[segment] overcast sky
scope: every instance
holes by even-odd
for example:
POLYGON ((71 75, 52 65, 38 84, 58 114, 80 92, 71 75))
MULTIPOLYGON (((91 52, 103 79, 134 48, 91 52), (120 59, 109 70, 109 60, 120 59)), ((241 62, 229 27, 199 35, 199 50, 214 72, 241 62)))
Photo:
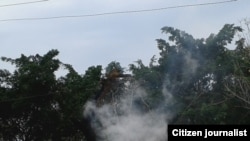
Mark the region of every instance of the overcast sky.
MULTIPOLYGON (((94 14, 113 12, 150 9, 169 7, 175 6, 227 1, 225 0, 51 0, 37 3, 21 5, 10 5, 15 4, 40 0, 0 0, 0 56, 4 56, 14 58, 20 57, 21 54, 29 55, 38 54, 42 55, 52 49, 58 49, 60 53, 58 57, 62 62, 70 64, 80 73, 84 73, 87 68, 94 65, 101 65, 105 66, 112 61, 120 62, 122 66, 128 68, 128 65, 140 59, 147 65, 151 57, 158 54, 157 44, 155 39, 161 38, 166 39, 166 35, 162 34, 160 29, 165 26, 171 26, 185 31, 193 35, 195 38, 208 37, 210 33, 217 33, 225 23, 233 23, 239 25, 239 21, 250 16, 250 0, 240 0, 223 4, 166 9, 166 10, 147 12, 109 15, 75 18, 69 18, 45 20, 27 21, 1 21, 8 19, 33 18, 40 18, 58 16, 68 16, 94 14)), ((8 64, 0 62, 0 68, 8 68, 8 64)))

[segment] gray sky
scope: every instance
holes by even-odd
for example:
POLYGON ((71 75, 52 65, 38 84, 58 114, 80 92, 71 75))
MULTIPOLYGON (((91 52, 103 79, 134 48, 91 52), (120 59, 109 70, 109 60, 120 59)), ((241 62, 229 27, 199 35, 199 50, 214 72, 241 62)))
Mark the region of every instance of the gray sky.
MULTIPOLYGON (((97 16, 93 17, 69 18, 48 20, 26 21, 1 21, 7 19, 32 18, 38 18, 58 16, 65 16, 94 14, 111 12, 150 9, 166 7, 223 1, 225 0, 51 0, 44 2, 23 5, 9 6, 1 6, 17 3, 31 2, 39 0, 0 0, 0 52, 0 56, 4 56, 14 58, 20 57, 21 54, 29 55, 38 54, 42 55, 52 49, 57 49, 61 52, 58 57, 62 62, 70 64, 80 73, 84 73, 87 68, 94 65, 101 65, 105 66, 112 61, 120 62, 122 66, 128 68, 128 65, 140 59, 147 65, 151 57, 158 54, 157 44, 155 39, 161 38, 166 39, 166 35, 162 34, 160 29, 165 26, 171 26, 185 31, 193 35, 195 38, 208 37, 210 33, 217 33, 225 23, 234 23, 239 25, 239 21, 245 18, 249 18, 250 10, 250 0, 240 0, 233 2, 215 5, 211 5, 169 9, 159 11, 135 13, 97 16)), ((0 62, 0 68, 9 68, 8 64, 0 62)))

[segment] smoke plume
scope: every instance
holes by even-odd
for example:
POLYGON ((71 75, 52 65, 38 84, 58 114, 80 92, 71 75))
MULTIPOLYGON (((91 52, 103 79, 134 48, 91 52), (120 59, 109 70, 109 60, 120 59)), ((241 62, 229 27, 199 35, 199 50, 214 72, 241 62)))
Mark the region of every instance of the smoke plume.
POLYGON ((174 115, 181 109, 180 103, 179 105, 174 98, 173 94, 174 90, 169 90, 168 88, 176 89, 180 85, 187 85, 182 82, 184 81, 188 83, 191 79, 192 75, 194 75, 199 65, 197 60, 192 58, 191 54, 187 53, 184 57, 184 64, 181 68, 183 73, 182 76, 183 81, 173 83, 166 74, 162 87, 162 97, 161 99, 154 108, 150 108, 150 106, 147 101, 147 99, 149 96, 145 89, 137 82, 129 82, 126 87, 123 93, 119 97, 119 99, 115 99, 111 100, 112 102, 105 104, 100 107, 96 106, 95 102, 88 102, 86 105, 84 115, 92 119, 91 124, 95 131, 98 135, 98 141, 167 141, 167 125, 169 121, 173 119, 174 115))
MULTIPOLYGON (((98 141, 167 141, 167 119, 171 118, 171 113, 163 112, 161 108, 157 109, 149 110, 146 111, 145 108, 142 108, 136 105, 137 101, 143 102, 143 100, 148 94, 140 87, 133 91, 129 90, 130 93, 124 93, 122 98, 118 101, 114 102, 115 103, 106 104, 100 107, 97 107, 94 102, 88 102, 86 105, 84 115, 92 118, 92 125, 99 137, 98 141)), ((164 89, 165 95, 169 102, 172 96, 164 89)), ((145 107, 147 107, 146 102, 145 103, 145 107)))

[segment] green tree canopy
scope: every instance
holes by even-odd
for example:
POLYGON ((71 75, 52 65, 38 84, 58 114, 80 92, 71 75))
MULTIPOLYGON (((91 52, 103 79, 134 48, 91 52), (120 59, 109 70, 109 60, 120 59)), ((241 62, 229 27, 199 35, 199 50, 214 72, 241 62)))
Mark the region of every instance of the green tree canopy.
POLYGON ((1 83, 0 92, 0 126, 1 130, 0 137, 4 140, 80 140, 87 138, 90 140, 95 140, 95 136, 93 131, 91 131, 90 124, 83 116, 83 107, 87 100, 94 96, 97 90, 101 76, 102 66, 93 66, 88 68, 84 75, 79 75, 69 64, 64 64, 57 59, 54 58, 60 53, 56 50, 52 50, 42 56, 38 55, 26 56, 22 54, 20 58, 14 59, 2 57, 3 62, 4 61, 10 62, 17 67, 13 74, 5 70, 0 70, 0 85, 1 83), (68 70, 68 74, 57 79, 55 73, 60 67, 68 70))
POLYGON ((157 60, 153 57, 149 66, 145 66, 140 60, 137 65, 131 64, 130 68, 136 78, 147 90, 149 94, 148 101, 151 106, 159 105, 160 101, 166 102, 166 100, 162 100, 166 93, 170 93, 173 97, 169 103, 165 103, 166 110, 178 111, 173 119, 172 123, 197 124, 224 124, 229 123, 231 124, 246 123, 250 122, 248 118, 249 108, 243 105, 249 104, 249 67, 249 47, 246 48, 243 37, 236 42, 236 49, 232 50, 227 49, 227 45, 232 43, 236 33, 242 32, 242 28, 233 24, 227 24, 216 34, 211 34, 208 38, 196 39, 191 35, 181 30, 170 27, 163 27, 162 32, 166 34, 168 38, 167 40, 161 39, 157 39, 159 52, 158 64, 152 65, 157 60), (241 91, 241 95, 237 94, 237 89, 241 91), (164 88, 168 91, 163 91, 164 88), (240 120, 235 120, 240 118, 240 120))

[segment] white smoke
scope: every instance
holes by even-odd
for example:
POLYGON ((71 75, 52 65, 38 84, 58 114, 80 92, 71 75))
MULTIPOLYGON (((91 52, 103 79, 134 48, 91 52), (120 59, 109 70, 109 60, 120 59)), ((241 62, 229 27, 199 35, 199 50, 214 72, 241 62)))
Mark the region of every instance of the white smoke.
MULTIPOLYGON (((111 103, 99 107, 98 108, 94 102, 87 102, 84 115, 92 118, 92 125, 96 132, 100 137, 99 141, 167 141, 167 125, 168 123, 180 109, 177 105, 175 100, 171 92, 167 88, 167 86, 175 86, 179 84, 177 83, 173 84, 168 78, 168 76, 165 76, 165 81, 162 88, 162 98, 159 102, 157 106, 152 109, 147 101, 148 95, 146 91, 136 82, 132 82, 127 84, 125 91, 119 99, 113 99, 111 103), (138 106, 138 100, 140 106, 138 106)), ((198 61, 193 58, 189 52, 184 57, 184 66, 179 69, 183 69, 183 79, 188 82, 191 78, 191 76, 195 74, 198 67, 199 66, 198 61)))
POLYGON ((195 74, 199 65, 197 60, 193 58, 192 57, 190 52, 187 52, 187 55, 186 53, 184 57, 185 59, 185 66, 183 66, 183 68, 186 73, 185 75, 191 75, 195 74))
MULTIPOLYGON (((147 110, 147 112, 144 110, 136 107, 133 103, 135 100, 139 100, 144 101, 143 99, 148 95, 142 88, 135 88, 137 89, 129 92, 131 93, 125 93, 123 98, 118 103, 107 104, 100 107, 96 107, 95 103, 91 102, 87 102, 85 109, 85 116, 89 116, 94 115, 93 118, 96 119, 92 121, 92 125, 98 135, 100 135, 100 139, 98 141, 167 141, 167 119, 172 116, 170 113, 160 112, 161 110, 156 109, 152 110, 147 110)), ((166 98, 173 98, 169 93, 166 94, 166 98)), ((147 107, 146 101, 144 106, 147 107)))

